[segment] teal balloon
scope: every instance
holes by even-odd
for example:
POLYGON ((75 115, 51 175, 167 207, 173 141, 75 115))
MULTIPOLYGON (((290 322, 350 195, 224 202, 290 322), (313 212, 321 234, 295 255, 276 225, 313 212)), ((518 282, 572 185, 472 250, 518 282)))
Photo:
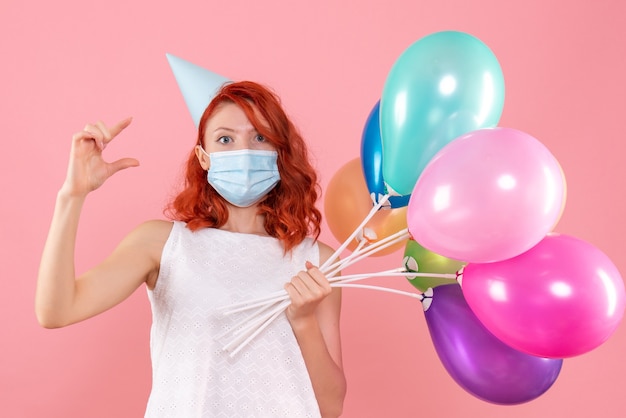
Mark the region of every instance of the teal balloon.
POLYGON ((385 81, 380 106, 380 117, 383 164, 383 174, 388 192, 400 195, 411 194, 419 175, 439 150, 459 136, 474 130, 497 126, 502 112, 504 101, 504 79, 499 62, 490 49, 479 39, 466 33, 454 31, 435 32, 418 40, 408 47, 395 62, 385 81))

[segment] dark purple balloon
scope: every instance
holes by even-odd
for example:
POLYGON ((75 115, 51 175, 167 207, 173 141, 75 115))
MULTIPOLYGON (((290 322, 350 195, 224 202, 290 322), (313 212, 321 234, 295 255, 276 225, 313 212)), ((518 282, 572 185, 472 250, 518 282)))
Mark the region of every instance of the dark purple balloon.
POLYGON ((530 401, 540 396, 552 386, 559 374, 563 363, 563 359, 551 359, 534 356, 515 350, 498 339, 478 320, 469 307, 458 284, 448 284, 434 288, 431 304, 425 312, 425 316, 432 340, 440 360, 451 377, 463 388, 471 394, 485 401, 497 404, 518 404, 530 401))

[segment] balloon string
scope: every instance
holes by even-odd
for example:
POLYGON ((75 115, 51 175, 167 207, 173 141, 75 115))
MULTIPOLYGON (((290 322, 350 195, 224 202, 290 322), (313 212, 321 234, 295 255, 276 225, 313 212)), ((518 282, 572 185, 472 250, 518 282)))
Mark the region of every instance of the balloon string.
POLYGON ((262 306, 269 305, 285 300, 288 296, 287 292, 283 290, 278 294, 270 298, 266 297, 262 297, 230 305, 221 309, 223 309, 222 314, 226 316, 232 314, 237 313, 255 308, 262 306))
POLYGON ((445 279, 456 280, 456 274, 434 273, 420 273, 408 271, 402 268, 375 273, 355 274, 353 275, 339 276, 328 281, 332 283, 345 283, 376 277, 407 277, 408 274, 413 277, 436 278, 441 278, 445 279))
MULTIPOLYGON (((220 308, 222 314, 225 316, 261 307, 260 313, 269 305, 286 299, 289 294, 285 291, 281 291, 272 294, 271 296, 265 296, 236 303, 220 308)), ((406 271, 402 268, 395 269, 381 272, 337 276, 329 278, 329 282, 344 282, 360 280, 375 277, 395 276, 428 277, 454 278, 457 276, 431 273, 418 273, 406 271)))
MULTIPOLYGON (((378 286, 348 284, 350 282, 372 277, 393 276, 403 276, 407 277, 405 273, 411 273, 411 277, 434 277, 428 273, 421 273, 409 272, 402 268, 383 272, 334 277, 343 269, 375 253, 391 246, 409 237, 408 229, 404 229, 373 243, 366 236, 363 229, 366 224, 389 199, 389 194, 383 196, 353 232, 331 256, 320 266, 320 270, 328 277, 332 287, 356 287, 381 291, 410 296, 421 300, 421 295, 378 286), (354 251, 346 259, 335 261, 359 233, 363 235, 354 251)), ((257 308, 257 310, 235 324, 233 333, 235 338, 224 346, 224 350, 229 350, 239 343, 231 353, 231 358, 280 315, 291 303, 286 291, 282 290, 260 298, 230 305, 224 308, 223 314, 227 315, 257 308), (276 308, 269 309, 277 304, 276 308)), ((218 336, 223 338, 230 330, 218 336)))
MULTIPOLYGON (((329 266, 320 269, 323 273, 333 272, 336 270, 340 270, 363 258, 362 256, 368 256, 397 243, 409 237, 408 229, 405 228, 395 233, 373 243, 368 243, 365 245, 355 249, 352 253, 345 258, 337 261, 329 266)), ((327 274, 332 276, 332 273, 327 274)))
MULTIPOLYGON (((220 334, 216 339, 223 337, 231 330, 235 338, 223 346, 223 350, 230 351, 235 345, 239 344, 230 354, 231 358, 272 322, 290 305, 289 295, 285 292, 281 298, 274 301, 262 301, 249 306, 243 306, 235 310, 226 311, 224 314, 244 311, 250 309, 261 306, 261 308, 241 320, 225 333, 220 334), (275 308, 267 312, 268 308, 275 306, 275 308)), ((374 277, 391 277, 406 276, 406 273, 411 273, 402 268, 374 273, 355 274, 337 277, 331 280, 331 287, 359 288, 363 289, 376 290, 415 298, 421 301, 424 297, 420 294, 402 291, 394 289, 379 286, 356 284, 351 283, 351 282, 374 277)), ((437 277, 456 278, 455 274, 434 274, 437 277)), ((414 275, 422 277, 431 277, 433 274, 425 273, 413 273, 414 275)))
POLYGON ((256 298, 239 302, 236 302, 229 305, 218 308, 218 311, 222 311, 223 315, 239 312, 232 310, 240 307, 247 306, 252 303, 262 302, 269 303, 275 302, 280 300, 286 294, 286 290, 280 290, 261 297, 256 298))
MULTIPOLYGON (((332 277, 336 275, 340 272, 344 265, 344 263, 348 263, 348 261, 354 259, 355 255, 359 253, 364 248, 368 246, 368 240, 362 239, 352 253, 345 258, 344 259, 340 259, 335 263, 330 266, 326 267, 320 267, 320 271, 325 274, 327 278, 332 277)), ((350 265, 349 263, 345 265, 350 265)))
POLYGON ((347 283, 334 283, 330 285, 333 287, 358 288, 364 289, 380 291, 407 296, 416 299, 421 300, 425 298, 421 295, 423 294, 402 291, 390 288, 382 287, 378 286, 357 284, 347 283))
POLYGON ((246 326, 252 319, 256 317, 260 317, 273 306, 278 302, 285 300, 282 298, 278 300, 266 301, 262 301, 252 305, 242 307, 236 310, 232 310, 228 312, 224 312, 224 315, 243 311, 253 309, 257 307, 261 307, 236 323, 232 325, 222 333, 215 336, 214 340, 219 340, 225 337, 230 333, 234 334, 238 334, 237 330, 241 328, 246 326))
MULTIPOLYGON (((343 282, 345 283, 377 277, 405 277, 409 276, 413 277, 440 278, 456 280, 456 274, 435 273, 420 273, 406 270, 403 267, 390 270, 371 273, 366 273, 338 276, 330 278, 328 282, 335 283, 343 282)), ((233 304, 223 308, 222 315, 228 315, 245 311, 260 307, 262 308, 259 312, 263 312, 263 307, 288 299, 288 293, 284 290, 272 298, 263 297, 233 304)))
POLYGON ((343 261, 341 260, 332 265, 337 267, 329 274, 326 276, 332 277, 336 276, 341 270, 373 254, 398 243, 408 238, 409 235, 406 229, 404 229, 374 244, 365 247, 362 251, 352 254, 343 261))
POLYGON ((410 235, 407 228, 400 230, 389 236, 370 244, 366 246, 361 250, 356 251, 357 254, 364 254, 371 255, 396 243, 407 239, 410 235))
POLYGON ((268 319, 278 312, 282 312, 288 305, 285 300, 282 302, 269 305, 269 310, 258 316, 258 318, 249 318, 254 320, 241 329, 234 329, 234 338, 228 343, 224 345, 223 349, 229 350, 233 348, 255 332, 256 329, 268 319))
MULTIPOLYGON (((232 332, 234 339, 222 347, 229 352, 235 345, 240 344, 229 354, 233 356, 239 351, 283 312, 290 303, 288 296, 286 292, 281 298, 273 302, 263 301, 252 305, 239 308, 235 312, 239 312, 261 306, 261 308, 241 320, 230 329, 224 333, 220 334, 216 339, 220 339, 230 332, 232 332), (269 310, 272 306, 275 309, 269 310)), ((410 297, 423 300, 423 296, 421 294, 402 291, 390 288, 368 285, 356 284, 350 283, 352 282, 374 277, 393 277, 406 276, 407 273, 411 273, 416 277, 433 277, 455 279, 456 274, 419 273, 407 271, 403 268, 395 269, 373 273, 365 273, 342 276, 331 279, 331 287, 359 288, 364 289, 381 291, 410 297)))
MULTIPOLYGON (((341 269, 345 268, 376 252, 395 244, 407 238, 408 234, 406 228, 393 234, 375 243, 365 247, 364 251, 360 253, 353 253, 344 259, 337 262, 326 268, 327 271, 321 271, 330 278, 335 277, 341 269)), ((271 302, 280 301, 286 294, 285 290, 281 290, 259 298, 235 303, 223 308, 226 309, 223 313, 228 314, 239 312, 236 308, 246 306, 252 307, 260 306, 258 303, 265 302, 271 302), (249 304, 256 304, 252 306, 249 304)))
POLYGON ((235 338, 230 342, 223 346, 223 350, 229 351, 236 345, 238 346, 231 352, 230 356, 233 357, 239 351, 283 312, 290 303, 290 301, 284 301, 269 312, 264 314, 255 322, 254 326, 248 327, 245 332, 241 332, 239 336, 235 338), (257 326, 259 327, 255 330, 252 329, 257 326))
POLYGON ((275 303, 266 305, 261 313, 256 313, 251 314, 247 321, 243 323, 241 321, 237 324, 238 326, 232 328, 232 336, 245 335, 249 335, 252 330, 263 323, 263 319, 271 316, 275 313, 275 309, 268 312, 268 310, 273 307, 278 310, 277 303, 275 303), (254 322, 249 319, 254 319, 255 317, 257 318, 254 322))
POLYGON ((364 238, 362 238, 359 242, 357 246, 354 251, 361 251, 362 248, 368 244, 368 240, 364 238))
POLYGON ((275 313, 270 317, 252 334, 238 346, 230 354, 231 359, 254 338, 275 320, 285 309, 289 304, 288 302, 285 306, 281 305, 280 309, 277 309, 275 313))
POLYGON ((389 198, 389 194, 385 194, 379 201, 376 205, 374 205, 368 214, 361 223, 354 231, 344 242, 326 261, 320 268, 321 272, 325 269, 338 258, 341 253, 347 248, 349 244, 362 230, 366 224, 370 220, 389 198))
POLYGON ((354 281, 362 280, 373 277, 381 277, 388 276, 390 277, 396 275, 404 270, 402 267, 394 269, 372 273, 361 273, 339 276, 328 279, 330 283, 354 281))
MULTIPOLYGON (((267 304, 271 304, 285 299, 289 295, 284 289, 264 296, 239 302, 236 302, 218 309, 224 316, 266 305, 267 304)), ((337 276, 337 278, 347 277, 345 276, 337 276)), ((332 277, 328 279, 331 281, 332 277)))

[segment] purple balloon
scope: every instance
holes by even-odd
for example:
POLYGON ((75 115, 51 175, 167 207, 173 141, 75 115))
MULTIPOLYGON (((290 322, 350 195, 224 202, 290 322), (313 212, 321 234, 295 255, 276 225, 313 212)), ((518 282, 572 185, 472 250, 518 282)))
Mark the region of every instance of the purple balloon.
POLYGON ((563 359, 551 359, 533 356, 516 350, 499 340, 478 320, 469 307, 458 284, 440 285, 433 289, 432 300, 424 299, 425 317, 434 346, 443 365, 452 378, 465 390, 479 399, 496 404, 518 404, 530 401, 540 396, 552 386, 559 374, 563 363, 563 359))

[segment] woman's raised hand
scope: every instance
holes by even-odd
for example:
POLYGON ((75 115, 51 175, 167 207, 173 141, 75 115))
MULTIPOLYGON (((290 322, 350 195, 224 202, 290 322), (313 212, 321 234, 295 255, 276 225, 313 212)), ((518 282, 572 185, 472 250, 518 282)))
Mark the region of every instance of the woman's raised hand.
POLYGON ((123 158, 113 162, 105 162, 101 154, 107 145, 131 123, 132 118, 127 118, 110 127, 99 121, 94 124, 87 124, 83 130, 73 135, 69 165, 66 179, 62 191, 74 196, 83 197, 100 186, 111 176, 120 170, 140 165, 137 159, 131 158, 123 158))

